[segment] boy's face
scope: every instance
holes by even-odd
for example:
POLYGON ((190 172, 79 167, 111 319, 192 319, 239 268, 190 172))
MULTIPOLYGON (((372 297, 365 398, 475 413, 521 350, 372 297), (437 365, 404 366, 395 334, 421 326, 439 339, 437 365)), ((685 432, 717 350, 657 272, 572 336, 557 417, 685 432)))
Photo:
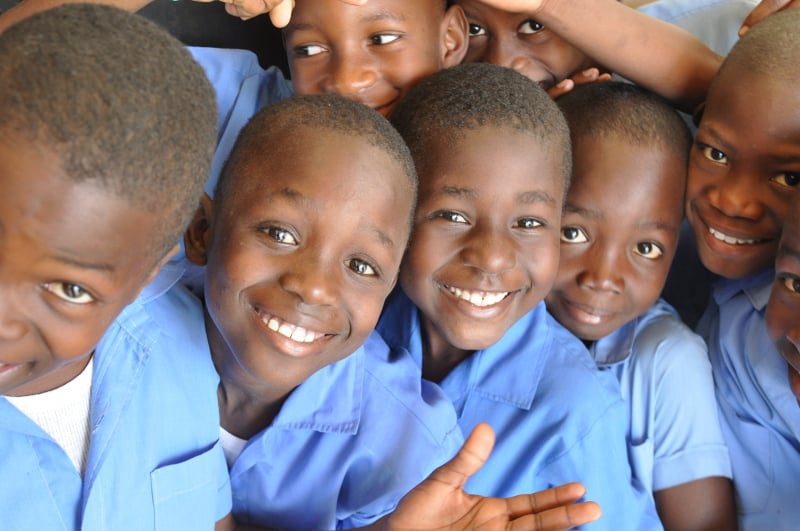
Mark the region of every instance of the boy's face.
POLYGON ((419 169, 421 184, 413 238, 402 267, 400 277, 402 287, 424 315, 423 322, 431 342, 469 351, 486 348, 497 342, 512 325, 541 301, 552 285, 557 270, 560 220, 563 194, 562 153, 527 134, 518 133, 506 128, 482 127, 457 131, 456 140, 434 139, 427 145, 429 165, 419 169))
POLYGON ((77 183, 64 174, 57 158, 3 134, 0 149, 0 312, 0 394, 18 396, 41 393, 63 385, 82 371, 95 347, 109 326, 126 305, 132 301, 161 265, 153 254, 152 240, 159 234, 160 222, 153 214, 133 207, 126 201, 108 194, 88 181, 77 183))
POLYGON ((336 93, 365 104, 387 117, 399 100, 421 79, 445 67, 460 63, 466 48, 466 23, 460 9, 452 8, 445 12, 440 0, 371 0, 362 6, 349 5, 338 0, 299 0, 293 12, 291 22, 283 32, 293 86, 297 94, 336 93))
POLYGON ((349 355, 360 347, 374 328, 384 302, 395 283, 400 261, 408 240, 413 193, 399 163, 383 150, 368 144, 363 138, 301 127, 292 135, 293 149, 287 141, 263 160, 251 161, 236 178, 236 189, 209 217, 195 221, 207 261, 206 300, 209 339, 218 370, 242 384, 288 393, 317 370, 349 355))
POLYGON ((696 238, 698 251, 703 264, 711 271, 727 278, 740 278, 772 267, 784 218, 800 181, 800 92, 794 84, 747 72, 731 67, 713 82, 690 156, 686 214, 696 238))
POLYGON ((458 0, 454 2, 463 8, 469 24, 469 46, 465 60, 473 62, 484 62, 512 68, 547 89, 576 72, 592 66, 591 60, 575 47, 539 23, 529 14, 503 11, 486 5, 481 0, 458 0))
POLYGON ((768 332, 778 351, 788 362, 788 380, 793 393, 800 401, 800 202, 796 202, 785 224, 775 264, 776 271, 775 280, 766 310, 766 324, 768 332))
POLYGON ((582 340, 596 340, 606 336, 629 321, 641 315, 656 302, 662 289, 676 248, 683 211, 683 197, 685 177, 685 161, 670 150, 633 145, 625 140, 612 137, 583 138, 574 143, 574 160, 573 183, 569 191, 562 220, 560 264, 556 283, 547 298, 548 310, 567 328, 582 340))

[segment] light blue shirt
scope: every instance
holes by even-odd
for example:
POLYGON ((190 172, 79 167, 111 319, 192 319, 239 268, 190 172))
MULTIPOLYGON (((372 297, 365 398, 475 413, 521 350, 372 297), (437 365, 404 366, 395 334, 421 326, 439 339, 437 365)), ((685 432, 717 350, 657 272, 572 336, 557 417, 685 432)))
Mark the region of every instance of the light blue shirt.
POLYGON ((758 4, 758 0, 660 0, 643 5, 637 9, 642 12, 680 27, 686 30, 702 41, 711 49, 721 56, 726 56, 738 39, 738 31, 743 21, 752 9, 758 4))
POLYGON ((599 367, 611 370, 619 381, 623 397, 630 408, 630 422, 628 432, 628 448, 634 476, 647 488, 653 491, 669 488, 682 483, 713 476, 731 477, 730 459, 720 429, 712 375, 705 342, 682 322, 673 308, 663 301, 658 301, 646 313, 592 344, 590 350, 599 367))
POLYGON ((4 398, 0 398, 0 468, 4 479, 0 488, 0 527, 16 531, 94 530, 135 531, 213 530, 215 522, 231 511, 231 494, 223 452, 218 440, 217 374, 211 364, 199 302, 180 287, 170 288, 180 273, 167 267, 113 323, 95 350, 90 409, 91 440, 83 480, 61 446, 4 398))
POLYGON ((210 174, 206 187, 206 193, 211 197, 224 164, 228 157, 241 130, 255 113, 268 104, 291 96, 293 92, 290 81, 286 80, 281 70, 275 66, 265 69, 259 65, 257 57, 253 52, 246 50, 199 47, 188 47, 195 60, 203 67, 207 77, 215 89, 218 114, 218 140, 210 174))
POLYGON ((273 423, 249 441, 230 469, 234 500, 234 514, 240 522, 284 529, 341 529, 366 525, 393 510, 400 498, 425 478, 433 470, 455 454, 463 440, 452 405, 439 387, 421 379, 417 365, 405 350, 391 351, 377 333, 373 333, 362 347, 350 356, 317 371, 290 394, 273 423))
POLYGON ((788 385, 788 365, 776 350, 766 331, 764 313, 775 273, 770 270, 739 280, 722 280, 713 287, 713 303, 699 325, 709 344, 709 354, 713 369, 723 434, 730 450, 740 523, 741 530, 796 530, 800 524, 800 503, 796 500, 800 481, 800 408, 788 385))
MULTIPOLYGON (((488 422, 496 432, 497 442, 488 462, 466 485, 466 490, 480 495, 507 496, 533 492, 571 481, 582 481, 587 489, 586 498, 598 502, 603 510, 602 518, 585 529, 632 530, 661 529, 651 494, 632 478, 626 450, 627 408, 621 397, 618 383, 611 372, 598 370, 584 346, 549 315, 542 303, 512 326, 498 343, 485 350, 478 351, 454 368, 440 384, 456 407, 463 433, 469 433, 478 422, 488 422)), ((422 363, 422 339, 418 310, 399 289, 389 299, 377 328, 391 346, 408 348, 420 368, 422 363)))

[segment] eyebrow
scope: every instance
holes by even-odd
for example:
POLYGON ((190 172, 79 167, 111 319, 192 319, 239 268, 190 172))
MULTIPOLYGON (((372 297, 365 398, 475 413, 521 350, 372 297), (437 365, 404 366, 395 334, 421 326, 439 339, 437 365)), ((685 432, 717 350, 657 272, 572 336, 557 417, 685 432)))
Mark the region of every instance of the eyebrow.
POLYGON ((656 221, 645 221, 637 224, 637 228, 643 230, 656 230, 667 231, 671 232, 679 230, 679 226, 667 223, 656 221))
MULTIPOLYGON (((712 141, 716 144, 712 147, 718 148, 722 151, 727 154, 728 152, 733 150, 732 146, 726 141, 725 141, 713 126, 707 126, 702 129, 712 138, 712 141)), ((704 143, 701 140, 700 143, 704 143)))
POLYGON ((796 261, 800 261, 800 251, 792 247, 784 245, 779 246, 778 259, 785 257, 796 261))
POLYGON ((104 263, 92 263, 83 261, 79 259, 68 256, 64 254, 58 254, 53 257, 57 262, 82 269, 106 272, 113 272, 114 268, 112 265, 104 263))
POLYGON ((544 191, 526 191, 528 192, 523 192, 517 195, 517 200, 521 203, 525 204, 544 203, 554 206, 557 204, 556 198, 544 191))
MULTIPOLYGON (((404 22, 408 19, 406 16, 400 13, 384 10, 369 14, 361 19, 362 22, 371 23, 390 20, 400 22, 404 22)), ((290 23, 285 30, 308 31, 319 29, 319 25, 304 22, 292 23, 290 23)))
POLYGON ((589 209, 581 207, 577 207, 568 203, 564 206, 564 211, 570 213, 579 215, 583 217, 594 219, 600 219, 604 216, 601 211, 596 209, 589 209))

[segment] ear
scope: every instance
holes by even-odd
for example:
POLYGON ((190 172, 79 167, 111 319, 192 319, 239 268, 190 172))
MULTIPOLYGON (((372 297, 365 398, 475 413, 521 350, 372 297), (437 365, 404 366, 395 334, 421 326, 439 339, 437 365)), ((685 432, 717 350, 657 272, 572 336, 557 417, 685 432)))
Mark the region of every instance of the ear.
POLYGON ((469 38, 468 35, 468 24, 466 16, 461 7, 457 5, 452 5, 447 10, 443 19, 441 28, 442 44, 442 60, 443 68, 454 66, 461 63, 465 56, 467 51, 469 38))
POLYGON ((186 257, 193 263, 199 265, 205 265, 207 260, 207 253, 211 236, 211 229, 213 226, 214 202, 207 194, 203 194, 200 205, 195 214, 184 236, 184 242, 186 257))

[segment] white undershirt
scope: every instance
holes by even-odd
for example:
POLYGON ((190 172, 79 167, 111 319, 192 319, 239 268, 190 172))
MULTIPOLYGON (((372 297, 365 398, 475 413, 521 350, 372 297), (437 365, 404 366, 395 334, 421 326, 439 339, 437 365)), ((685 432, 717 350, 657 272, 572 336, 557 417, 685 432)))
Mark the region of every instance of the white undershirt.
POLYGON ((226 459, 229 470, 242 451, 248 441, 246 439, 242 439, 232 434, 220 426, 219 435, 220 440, 226 459))
POLYGON ((60 387, 40 394, 18 397, 5 396, 7 400, 28 417, 53 438, 56 443, 60 445, 82 477, 89 445, 90 404, 93 358, 91 360, 79 375, 60 387))

